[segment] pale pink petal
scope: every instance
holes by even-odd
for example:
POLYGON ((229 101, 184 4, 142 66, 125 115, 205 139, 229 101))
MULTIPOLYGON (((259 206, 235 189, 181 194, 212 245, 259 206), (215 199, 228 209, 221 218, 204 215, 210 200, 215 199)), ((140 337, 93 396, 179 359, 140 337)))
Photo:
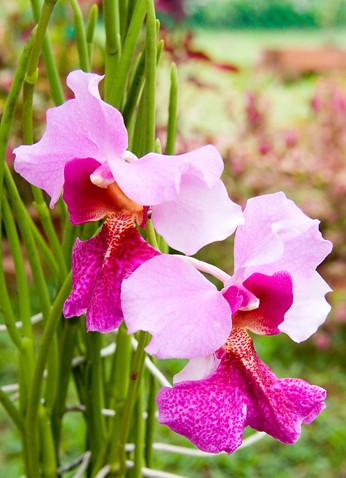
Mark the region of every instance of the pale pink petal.
POLYGON ((132 217, 116 217, 112 216, 106 221, 101 230, 95 237, 84 242, 77 240, 73 250, 72 261, 72 293, 66 301, 64 307, 64 314, 66 318, 86 313, 87 331, 110 332, 119 326, 123 319, 120 301, 120 290, 123 279, 127 277, 143 262, 160 253, 145 242, 137 231, 132 217))
POLYGON ((127 147, 127 133, 121 115, 117 110, 101 100, 96 86, 102 78, 97 75, 80 71, 70 72, 67 82, 74 91, 77 98, 66 101, 63 105, 49 109, 46 115, 47 122, 46 129, 40 141, 32 145, 23 145, 14 150, 16 157, 14 165, 16 171, 32 184, 45 190, 51 197, 50 205, 52 208, 60 196, 63 186, 65 165, 68 161, 78 158, 93 158, 102 163, 108 159, 119 163, 119 157, 127 147))
POLYGON ((190 175, 200 179, 207 187, 212 187, 219 179, 223 169, 223 162, 221 157, 217 150, 212 146, 208 145, 191 152, 176 156, 167 156, 154 153, 150 153, 134 162, 124 162, 120 165, 110 163, 110 165, 113 175, 121 188, 128 197, 141 204, 151 206, 175 199, 180 194, 181 180, 184 175, 190 175))
POLYGON ((174 376, 173 381, 174 384, 185 381, 197 380, 201 380, 206 378, 216 371, 219 365, 221 360, 214 354, 206 357, 196 358, 190 359, 184 368, 178 373, 174 376))
POLYGON ((169 256, 160 256, 145 263, 134 272, 122 285, 122 306, 125 320, 129 333, 133 333, 139 330, 144 330, 152 333, 152 339, 146 349, 147 352, 160 358, 190 358, 206 356, 211 354, 219 348, 226 340, 231 330, 231 312, 227 302, 213 284, 209 281, 192 266, 177 257, 169 256))
POLYGON ((244 287, 254 294, 259 300, 259 306, 252 310, 243 311, 239 310, 233 317, 233 326, 240 327, 250 330, 255 333, 261 335, 271 335, 281 333, 278 327, 284 320, 285 315, 290 308, 293 302, 292 285, 291 276, 285 272, 279 272, 269 276, 258 273, 253 274, 243 282, 244 287))
POLYGON ((83 159, 75 159, 67 163, 65 167, 65 177, 63 197, 68 207, 71 222, 76 225, 91 221, 95 221, 104 218, 113 213, 124 215, 128 213, 136 216, 137 223, 141 224, 143 216, 143 206, 139 205, 135 203, 125 196, 114 181, 106 187, 102 188, 95 186, 90 179, 91 174, 98 168, 99 164, 96 160, 89 158, 83 159))
POLYGON ((102 100, 100 97, 98 86, 103 77, 93 73, 86 73, 80 70, 75 70, 70 73, 67 78, 67 84, 74 93, 81 117, 83 118, 83 127, 86 137, 92 141, 98 147, 98 153, 96 157, 91 156, 103 163, 106 159, 111 161, 116 156, 120 157, 125 151, 128 145, 127 131, 125 127, 123 118, 121 114, 118 110, 102 100))
POLYGON ((47 124, 46 129, 40 141, 32 145, 23 145, 13 150, 16 156, 14 164, 15 170, 29 182, 34 185, 45 190, 51 197, 51 201, 50 206, 53 207, 60 195, 62 191, 64 180, 64 168, 66 163, 72 159, 80 157, 96 157, 98 148, 86 135, 82 127, 83 121, 77 104, 75 100, 70 100, 62 105, 48 110, 46 114, 47 118, 47 124))
POLYGON ((328 285, 316 271, 309 283, 308 290, 300 294, 295 294, 293 305, 286 314, 284 322, 279 325, 280 331, 285 332, 293 341, 300 342, 306 340, 312 335, 325 320, 331 308, 324 295, 332 290, 328 285))
POLYGON ((183 435, 203 451, 217 453, 224 451, 231 453, 241 445, 244 428, 248 425, 260 431, 264 431, 284 443, 294 443, 300 436, 302 423, 309 423, 316 418, 323 408, 326 395, 325 390, 298 379, 278 379, 274 374, 258 357, 253 347, 252 339, 242 329, 236 329, 227 342, 227 350, 217 370, 205 380, 181 382, 170 388, 161 389, 157 398, 160 423, 183 435))
POLYGON ((319 221, 308 218, 292 201, 288 200, 282 192, 274 194, 266 195, 250 199, 244 211, 245 224, 237 229, 235 240, 235 275, 243 279, 255 272, 271 275, 275 272, 285 270, 292 276, 294 293, 299 290, 303 290, 316 268, 331 250, 331 243, 323 239, 318 227, 319 221))
POLYGON ((171 247, 188 255, 193 255, 201 248, 207 244, 225 239, 233 233, 238 225, 243 223, 243 216, 240 206, 231 201, 221 180, 217 181, 212 187, 208 187, 202 180, 191 175, 184 175, 181 182, 179 196, 170 201, 152 207, 152 221, 158 233, 162 235, 171 247))

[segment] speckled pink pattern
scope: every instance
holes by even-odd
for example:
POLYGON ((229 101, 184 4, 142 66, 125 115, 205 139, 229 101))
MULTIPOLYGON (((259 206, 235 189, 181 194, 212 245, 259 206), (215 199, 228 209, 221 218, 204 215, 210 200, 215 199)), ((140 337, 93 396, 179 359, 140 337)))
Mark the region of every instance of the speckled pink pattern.
POLYGON ((120 290, 123 279, 127 277, 141 264, 159 253, 143 240, 135 226, 133 215, 124 216, 111 215, 104 224, 100 232, 94 237, 86 241, 77 240, 73 249, 72 262, 72 293, 66 301, 64 307, 64 313, 65 317, 77 316, 86 313, 87 331, 110 332, 119 326, 123 319, 120 301, 120 290))
POLYGON ((244 330, 235 328, 226 344, 226 351, 217 370, 205 380, 180 382, 172 388, 164 388, 160 390, 157 399, 160 423, 168 426, 174 431, 185 436, 201 450, 216 453, 223 451, 231 453, 241 445, 244 427, 248 426, 267 433, 286 444, 294 443, 300 436, 302 423, 311 423, 324 408, 325 390, 299 379, 278 379, 274 374, 259 358, 254 349, 252 339, 244 330))

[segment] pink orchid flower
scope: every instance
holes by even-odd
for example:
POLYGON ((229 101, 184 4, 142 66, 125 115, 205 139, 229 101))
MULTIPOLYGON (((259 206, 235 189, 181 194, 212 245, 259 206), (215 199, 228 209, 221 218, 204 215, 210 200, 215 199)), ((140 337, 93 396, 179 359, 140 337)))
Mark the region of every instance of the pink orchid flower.
POLYGON ((182 155, 172 156, 150 153, 139 159, 133 154, 127 151, 128 137, 121 113, 100 98, 98 86, 103 77, 95 74, 74 70, 67 76, 67 83, 76 97, 47 111, 47 128, 40 141, 33 145, 23 145, 15 149, 15 170, 31 183, 45 190, 51 197, 51 208, 55 204, 63 189, 73 225, 103 218, 114 205, 114 196, 108 187, 115 184, 126 197, 139 205, 151 207, 153 226, 173 248, 191 255, 207 244, 228 237, 243 220, 240 206, 230 201, 225 187, 220 178, 223 168, 222 158, 215 148, 210 145, 182 155), (98 194, 107 196, 107 211, 99 205, 98 194), (82 194, 74 186, 75 182, 80 182, 79 175, 84 177, 82 194))
POLYGON ((136 225, 145 225, 148 208, 152 209, 152 220, 155 228, 167 241, 170 246, 187 254, 194 254, 198 249, 211 242, 223 239, 233 233, 238 224, 243 222, 241 208, 230 200, 220 177, 223 167, 222 159, 214 146, 207 146, 180 156, 166 156, 154 153, 150 153, 139 159, 127 150, 128 136, 121 113, 102 100, 97 87, 103 76, 74 70, 67 76, 67 83, 76 97, 47 111, 47 127, 40 141, 33 145, 23 145, 15 149, 15 170, 31 183, 45 190, 51 196, 50 207, 54 206, 62 192, 70 213, 71 223, 78 224, 107 218, 99 235, 85 242, 77 241, 74 248, 72 260, 73 276, 73 292, 65 304, 64 313, 66 317, 87 313, 87 329, 107 332, 117 327, 123 319, 119 299, 121 282, 143 262, 159 254, 143 240, 137 230, 136 225))
POLYGON ((130 333, 140 329, 149 331, 153 336, 146 351, 161 358, 191 358, 186 367, 176 376, 174 388, 162 388, 157 398, 160 422, 188 438, 203 451, 232 453, 241 443, 244 427, 249 426, 269 434, 285 443, 293 443, 298 439, 302 423, 310 423, 324 407, 325 390, 298 379, 278 379, 256 354, 248 330, 261 335, 271 335, 284 332, 297 342, 307 339, 325 319, 331 307, 324 298, 330 288, 316 271, 318 265, 331 250, 331 243, 323 239, 318 228, 318 221, 310 219, 281 192, 250 199, 244 211, 245 224, 238 227, 235 237, 235 271, 232 277, 214 267, 191 258, 161 255, 140 266, 122 285, 122 304, 125 321, 130 333), (211 274, 225 284, 221 292, 196 269, 211 274))

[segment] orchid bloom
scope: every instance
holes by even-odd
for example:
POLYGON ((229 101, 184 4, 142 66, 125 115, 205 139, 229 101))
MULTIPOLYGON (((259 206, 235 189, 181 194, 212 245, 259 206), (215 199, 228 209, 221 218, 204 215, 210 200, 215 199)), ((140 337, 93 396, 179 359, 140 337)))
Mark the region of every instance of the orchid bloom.
POLYGON ((249 426, 269 434, 285 443, 293 443, 298 439, 302 423, 311 423, 324 407, 325 390, 298 379, 279 379, 257 356, 248 330, 261 335, 271 335, 284 332, 297 342, 307 339, 325 319, 330 307, 324 298, 330 288, 316 271, 318 265, 331 250, 331 243, 323 239, 318 228, 318 221, 310 219, 281 192, 250 199, 244 211, 245 224, 238 227, 235 237, 235 270, 233 276, 192 258, 160 255, 141 265, 122 285, 122 304, 125 321, 130 333, 140 329, 149 331, 153 336, 146 351, 161 358, 190 358, 188 364, 175 378, 174 388, 162 388, 157 397, 160 423, 185 436, 204 451, 232 453, 241 444, 244 427, 249 426), (221 292, 196 269, 212 274, 225 284, 221 292))
POLYGON ((243 220, 241 208, 230 200, 225 187, 220 178, 223 168, 222 158, 213 146, 206 146, 192 152, 176 156, 166 156, 154 153, 150 153, 139 159, 127 150, 128 137, 122 116, 119 111, 101 99, 98 88, 103 76, 74 70, 67 76, 67 83, 76 97, 47 111, 47 128, 40 141, 33 145, 23 145, 15 149, 15 170, 32 184, 45 190, 51 197, 50 206, 53 207, 63 191, 63 197, 67 204, 72 224, 79 224, 106 219, 101 232, 90 240, 83 242, 77 240, 72 256, 73 280, 73 292, 65 304, 64 315, 69 317, 87 312, 87 329, 107 332, 117 327, 122 319, 119 297, 121 282, 143 262, 159 254, 140 237, 135 225, 145 225, 149 206, 152 211, 151 217, 154 227, 166 240, 170 246, 187 254, 192 254, 208 243, 228 237, 243 220))
POLYGON ((40 141, 33 145, 23 145, 15 149, 15 170, 31 183, 45 190, 51 197, 51 208, 55 204, 63 189, 73 225, 103 218, 114 206, 117 194, 109 186, 115 186, 125 198, 143 206, 151 207, 153 226, 166 240, 170 246, 190 256, 207 244, 228 237, 243 220, 240 206, 230 201, 225 187, 220 178, 223 168, 222 158, 215 148, 209 145, 188 153, 176 156, 167 156, 155 153, 150 153, 139 159, 127 150, 128 138, 122 116, 119 111, 103 101, 97 87, 103 76, 73 70, 67 77, 67 84, 75 94, 75 98, 47 111, 47 128, 40 141), (79 176, 83 177, 82 194, 73 187, 79 176), (100 206, 99 197, 102 193, 107 204, 100 206), (66 185, 71 189, 66 196, 66 185))

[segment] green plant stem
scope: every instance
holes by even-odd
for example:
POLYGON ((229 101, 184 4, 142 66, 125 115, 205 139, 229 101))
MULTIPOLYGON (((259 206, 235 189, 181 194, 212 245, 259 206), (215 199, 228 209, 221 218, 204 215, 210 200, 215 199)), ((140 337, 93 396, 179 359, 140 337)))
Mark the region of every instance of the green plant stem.
POLYGON ((53 277, 59 276, 61 272, 57 261, 52 251, 48 245, 30 216, 27 213, 27 218, 30 224, 33 236, 38 248, 38 249, 44 258, 46 262, 49 267, 53 277))
MULTIPOLYGON (((60 80, 59 74, 56 65, 48 33, 46 33, 44 39, 43 38, 42 52, 47 72, 47 74, 50 84, 52 96, 53 100, 56 105, 61 105, 64 101, 64 95, 60 80)), ((36 22, 39 22, 40 17, 41 7, 40 0, 31 0, 32 9, 34 18, 36 22)), ((56 3, 56 0, 49 2, 52 3, 56 3)), ((46 0, 47 4, 50 0, 46 0)))
POLYGON ((143 50, 139 55, 136 64, 129 91, 127 98, 126 103, 123 110, 123 114, 125 125, 128 126, 132 120, 136 105, 142 89, 144 82, 145 60, 145 53, 143 50))
MULTIPOLYGON (((35 28, 32 34, 25 46, 15 73, 12 84, 4 109, 1 120, 0 129, 0 214, 3 214, 2 201, 4 197, 3 192, 3 181, 5 170, 9 173, 8 168, 5 162, 7 146, 15 112, 20 92, 23 84, 27 69, 31 52, 34 37, 36 29, 35 28)), ((22 343, 20 335, 15 325, 15 318, 7 288, 6 279, 1 265, 0 276, 0 309, 2 310, 5 324, 12 340, 18 349, 22 349, 22 343)), ((3 264, 2 255, 2 248, 0 248, 0 256, 1 264, 3 264)), ((0 228, 0 240, 2 235, 2 228, 0 228)), ((16 267, 20 267, 18 263, 16 267)))
POLYGON ((169 103, 168 121, 167 130, 167 138, 165 152, 166 154, 170 155, 174 154, 175 146, 177 123, 178 99, 178 74, 177 69, 175 64, 173 63, 171 67, 171 81, 169 103))
POLYGON ((120 0, 119 3, 119 16, 120 30, 122 42, 125 39, 128 26, 129 13, 129 9, 128 0, 120 0))
POLYGON ((160 250, 159 247, 156 235, 155 230, 152 223, 151 219, 148 219, 146 225, 146 229, 145 229, 147 237, 147 242, 152 245, 155 249, 160 250))
POLYGON ((157 28, 155 12, 155 8, 153 0, 146 0, 147 11, 146 32, 145 63, 145 74, 144 97, 145 119, 145 123, 146 127, 143 133, 144 137, 144 147, 146 152, 154 151, 155 137, 155 111, 156 103, 155 99, 156 95, 156 52, 157 32, 157 28))
POLYGON ((132 349, 131 342, 131 338, 128 334, 124 322, 118 330, 116 348, 113 358, 111 371, 108 383, 108 389, 109 402, 107 406, 115 411, 115 416, 111 419, 107 441, 107 446, 105 446, 105 453, 100 459, 95 468, 96 472, 103 466, 106 455, 108 452, 108 460, 114 462, 114 468, 121 469, 118 444, 120 439, 120 435, 123 412, 127 394, 130 377, 130 369, 132 349))
POLYGON ((34 37, 28 68, 24 83, 23 108, 23 122, 26 126, 27 135, 33 138, 32 125, 32 104, 34 85, 36 84, 38 76, 38 63, 45 37, 46 32, 51 15, 57 0, 45 0, 42 7, 34 37))
POLYGON ((42 404, 39 407, 38 419, 41 448, 41 453, 42 470, 44 478, 56 478, 57 476, 56 470, 57 466, 57 462, 53 438, 52 433, 51 422, 48 414, 46 409, 42 404))
POLYGON ((108 102, 109 95, 118 73, 118 66, 121 53, 121 38, 119 18, 119 0, 103 0, 104 23, 105 27, 106 40, 105 51, 106 55, 105 60, 105 98, 108 102))
POLYGON ((16 426, 18 430, 22 433, 24 432, 24 421, 22 416, 4 391, 0 388, 0 401, 8 414, 16 426))
POLYGON ((26 414, 28 399, 30 393, 30 389, 32 381, 35 364, 35 346, 34 339, 26 337, 22 338, 22 347, 20 351, 19 358, 19 378, 20 406, 21 411, 23 416, 27 415, 26 414))
POLYGON ((131 357, 132 352, 131 339, 130 334, 129 336, 125 325, 123 322, 118 331, 115 352, 113 356, 111 372, 108 382, 108 394, 109 401, 107 406, 112 409, 115 409, 116 415, 121 416, 120 410, 117 410, 119 406, 123 406, 126 396, 128 388, 129 380, 131 357))
POLYGON ((92 469, 97 461, 100 453, 102 453, 105 441, 105 427, 104 418, 102 414, 102 409, 104 405, 103 388, 103 384, 102 361, 100 353, 102 345, 102 334, 95 332, 88 332, 86 338, 86 354, 88 362, 87 366, 88 370, 86 392, 86 398, 88 433, 88 448, 92 454, 92 469))
POLYGON ((112 472, 119 472, 119 476, 123 476, 125 472, 125 460, 126 456, 125 451, 125 446, 129 435, 134 407, 136 401, 139 382, 142 376, 145 354, 144 349, 148 342, 149 334, 143 331, 139 332, 138 345, 133 357, 130 374, 130 380, 126 399, 123 410, 122 421, 120 432, 117 454, 114 454, 120 458, 120 463, 116 463, 110 460, 110 464, 112 472))
POLYGON ((46 322, 36 362, 28 402, 27 413, 25 423, 25 437, 28 463, 27 478, 36 478, 40 476, 39 465, 38 435, 37 422, 44 370, 46 366, 52 342, 61 312, 64 303, 71 289, 71 273, 66 278, 55 300, 48 318, 46 322))
POLYGON ((19 96, 24 80, 29 61, 34 36, 36 30, 35 28, 25 46, 19 61, 19 64, 16 70, 10 90, 6 101, 1 119, 0 128, 0 203, 2 199, 3 180, 6 157, 7 147, 14 116, 16 109, 19 96))
POLYGON ((61 425, 62 420, 65 409, 65 404, 68 386, 71 370, 71 366, 78 329, 80 323, 78 318, 70 318, 72 319, 64 320, 62 327, 62 331, 60 335, 59 362, 59 374, 57 380, 56 394, 52 414, 52 426, 56 450, 58 451, 58 444, 60 443, 61 425))
MULTIPOLYGON (((146 423, 145 446, 145 457, 146 465, 149 469, 152 465, 153 459, 153 448, 154 434, 157 421, 156 414, 156 396, 157 390, 155 377, 150 373, 148 373, 148 387, 149 391, 148 393, 147 418, 146 423)), ((151 358, 152 362, 155 359, 151 358)))
MULTIPOLYGON (((9 335, 12 341, 16 347, 20 350, 22 347, 22 340, 15 323, 16 323, 16 319, 13 310, 7 286, 6 279, 4 272, 3 266, 1 265, 0 272, 0 298, 1 296, 0 305, 0 310, 2 313, 4 322, 6 326, 9 335)), ((0 247, 0 256, 1 264, 3 263, 3 256, 2 247, 0 247)))
POLYGON ((3 217, 6 233, 9 243, 16 273, 16 278, 18 295, 19 311, 20 320, 22 324, 21 332, 24 336, 32 338, 31 310, 30 295, 23 255, 15 223, 9 206, 7 197, 4 194, 3 203, 3 217))
POLYGON ((26 247, 28 259, 30 264, 38 296, 40 301, 42 313, 45 318, 48 317, 50 309, 50 301, 47 286, 38 254, 32 231, 28 217, 28 213, 19 195, 18 191, 8 168, 5 166, 5 182, 7 189, 10 202, 15 213, 18 226, 24 243, 26 247))
MULTIPOLYGON (((28 68, 24 83, 23 100, 23 126, 24 142, 27 144, 33 144, 33 97, 34 89, 38 76, 38 69, 37 67, 42 48, 43 43, 48 25, 56 0, 46 0, 43 4, 37 27, 36 34, 35 34, 28 68)), ((60 279, 66 276, 67 270, 61 246, 52 222, 51 216, 49 213, 48 208, 44 200, 42 191, 36 187, 32 187, 36 207, 42 224, 51 246, 58 260, 61 269, 60 279)))
POLYGON ((146 11, 146 2, 142 0, 136 2, 129 27, 127 32, 121 57, 117 70, 116 81, 113 81, 105 92, 105 100, 112 105, 120 110, 124 101, 124 95, 127 79, 134 53, 138 36, 142 26, 146 11))
POLYGON ((86 27, 86 38, 89 60, 89 64, 91 64, 92 56, 92 49, 94 37, 94 35, 97 23, 99 12, 98 6, 95 2, 90 8, 86 27))
POLYGON ((146 152, 144 144, 144 137, 143 133, 145 126, 145 117, 144 98, 144 94, 142 93, 139 103, 135 124, 132 133, 129 137, 129 149, 135 154, 139 157, 143 156, 146 152))
POLYGON ((39 215, 42 226, 47 237, 52 250, 59 266, 58 271, 61 282, 67 274, 67 266, 63 252, 57 233, 53 224, 51 215, 48 208, 43 196, 42 190, 32 185, 32 190, 34 198, 34 204, 37 211, 39 215))
POLYGON ((145 432, 145 422, 143 418, 144 408, 144 393, 143 380, 141 380, 138 385, 136 405, 135 404, 135 409, 134 424, 135 422, 134 439, 135 448, 134 455, 134 466, 130 473, 131 478, 142 478, 142 469, 144 465, 144 458, 143 454, 144 450, 145 432))
POLYGON ((53 407, 54 399, 56 395, 58 384, 58 380, 60 365, 58 347, 59 349, 58 340, 58 336, 54 335, 51 345, 50 351, 47 362, 46 369, 47 372, 45 380, 44 396, 44 400, 45 406, 50 414, 53 407))
MULTIPOLYGON (((139 54, 132 80, 125 106, 124 107, 123 115, 126 126, 128 127, 132 120, 136 105, 140 96, 143 86, 144 82, 145 64, 145 51, 143 51, 139 54)), ((163 49, 164 43, 162 39, 157 46, 157 65, 158 63, 163 49)))
POLYGON ((80 6, 77 0, 69 0, 73 11, 74 19, 74 23, 76 34, 77 50, 78 50, 80 66, 82 70, 86 72, 90 71, 90 66, 89 53, 87 41, 86 30, 80 6))

